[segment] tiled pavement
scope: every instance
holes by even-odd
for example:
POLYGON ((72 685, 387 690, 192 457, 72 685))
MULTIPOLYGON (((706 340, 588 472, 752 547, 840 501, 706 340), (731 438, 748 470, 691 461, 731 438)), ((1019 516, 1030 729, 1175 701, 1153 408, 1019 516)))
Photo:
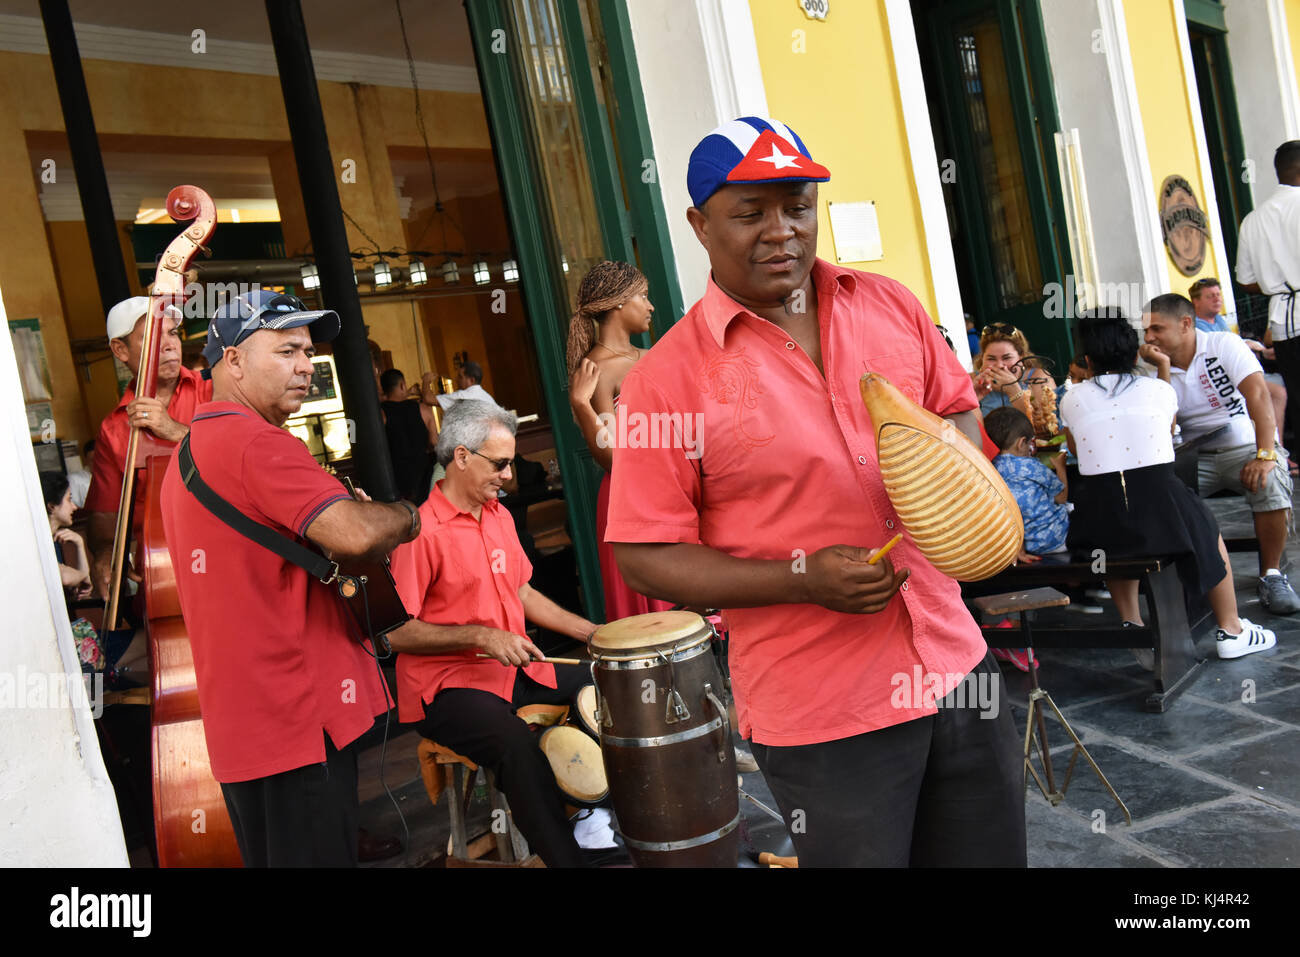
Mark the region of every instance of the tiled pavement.
MULTIPOLYGON (((1208 661, 1193 684, 1164 715, 1143 712, 1140 706, 1149 678, 1126 649, 1051 650, 1044 652, 1040 680, 1131 811, 1131 826, 1081 758, 1062 804, 1052 808, 1031 781, 1025 796, 1030 867, 1247 867, 1300 865, 1300 615, 1276 619, 1262 610, 1255 595, 1256 561, 1254 554, 1232 555, 1240 613, 1278 633, 1277 648, 1233 661, 1218 661, 1209 623, 1197 630, 1197 650, 1208 661)), ((445 804, 433 809, 425 794, 415 761, 415 735, 407 731, 389 742, 386 775, 412 834, 408 854, 376 866, 436 866, 442 862, 449 834, 445 804)), ((378 784, 379 747, 371 747, 362 757, 362 821, 375 833, 402 834, 397 815, 378 784)), ((794 853, 783 827, 743 797, 743 848, 794 853)), ((1228 536, 1249 534, 1249 517, 1239 499, 1217 499, 1210 502, 1228 536)), ((1005 685, 1017 727, 1023 732, 1028 681, 1012 670, 1005 685)), ((1072 752, 1063 729, 1049 716, 1048 735, 1059 776, 1072 752)), ((744 790, 771 808, 776 806, 759 773, 744 775, 744 790)), ((478 801, 473 817, 486 821, 486 807, 478 801)), ((754 866, 743 852, 740 866, 754 866)))

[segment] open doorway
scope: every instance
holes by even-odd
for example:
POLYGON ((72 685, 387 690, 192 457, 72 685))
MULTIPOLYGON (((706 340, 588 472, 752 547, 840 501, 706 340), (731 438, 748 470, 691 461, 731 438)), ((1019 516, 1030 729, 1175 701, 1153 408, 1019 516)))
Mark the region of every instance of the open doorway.
POLYGON ((1065 369, 1071 349, 1069 320, 1048 317, 1047 300, 1061 289, 1070 268, 1068 246, 1058 215, 1061 207, 1053 138, 1058 126, 1037 0, 911 0, 937 152, 947 171, 942 180, 963 301, 978 330, 997 321, 1024 330, 1035 352, 1047 359, 1054 374, 1065 369))

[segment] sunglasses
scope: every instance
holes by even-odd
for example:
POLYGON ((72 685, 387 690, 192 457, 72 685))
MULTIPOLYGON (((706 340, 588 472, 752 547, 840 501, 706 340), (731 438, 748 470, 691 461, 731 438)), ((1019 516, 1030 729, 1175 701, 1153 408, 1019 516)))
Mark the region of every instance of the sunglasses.
POLYGON ((1005 323, 998 322, 985 325, 981 331, 981 336, 989 334, 991 332, 1010 334, 1018 334, 1019 330, 1012 325, 1005 323))
POLYGON ((472 454, 477 455, 489 462, 495 472, 501 472, 508 468, 512 463, 512 458, 492 459, 475 450, 469 450, 472 454))
POLYGON ((1220 287, 1220 282, 1215 278, 1207 277, 1196 281, 1191 285, 1189 291, 1198 291, 1205 288, 1212 287, 1220 287))

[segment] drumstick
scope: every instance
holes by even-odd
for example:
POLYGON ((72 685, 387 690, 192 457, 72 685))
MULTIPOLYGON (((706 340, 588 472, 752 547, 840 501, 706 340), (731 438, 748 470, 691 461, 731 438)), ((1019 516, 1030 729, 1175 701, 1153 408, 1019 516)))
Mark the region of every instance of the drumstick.
MULTIPOLYGON (((590 660, 576 659, 572 658, 542 657, 541 659, 532 659, 537 662, 544 663, 585 666, 591 664, 590 660)), ((476 657, 487 658, 493 658, 494 656, 484 653, 478 653, 476 657)))
POLYGON ((898 533, 869 559, 867 563, 871 565, 877 564, 891 549, 895 547, 902 538, 902 533, 898 533))

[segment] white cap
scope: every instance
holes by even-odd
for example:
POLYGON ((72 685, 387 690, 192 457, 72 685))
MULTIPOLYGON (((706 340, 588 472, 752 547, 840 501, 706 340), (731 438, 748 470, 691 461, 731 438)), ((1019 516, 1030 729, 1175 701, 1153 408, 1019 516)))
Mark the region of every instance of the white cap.
POLYGON ((137 322, 148 313, 150 299, 146 296, 135 296, 122 301, 113 306, 108 313, 106 322, 107 330, 107 337, 111 340, 117 338, 127 338, 132 332, 137 322))
MULTIPOLYGON (((121 301, 111 308, 106 317, 107 339, 126 338, 130 336, 139 320, 148 314, 150 307, 150 298, 146 296, 136 296, 121 301)), ((183 314, 173 305, 169 305, 166 310, 166 314, 174 318, 182 318, 183 314)))

